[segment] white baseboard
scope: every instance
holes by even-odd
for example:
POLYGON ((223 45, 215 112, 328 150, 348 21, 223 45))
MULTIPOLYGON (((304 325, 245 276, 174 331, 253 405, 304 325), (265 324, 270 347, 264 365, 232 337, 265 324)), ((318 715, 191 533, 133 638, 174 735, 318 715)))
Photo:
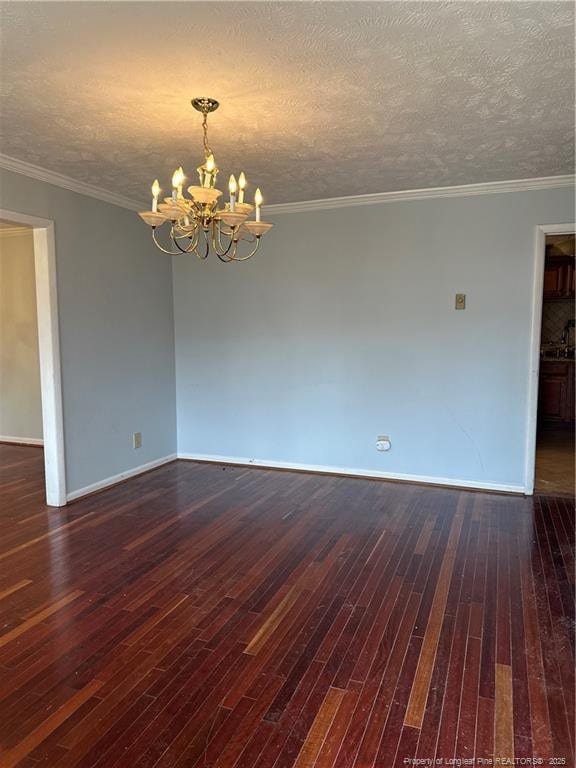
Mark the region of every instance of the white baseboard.
POLYGON ((176 459, 236 465, 248 465, 258 467, 276 469, 286 469, 314 473, 401 481, 422 484, 481 490, 487 490, 508 493, 523 494, 525 490, 523 486, 517 485, 475 481, 438 477, 349 468, 255 459, 246 457, 233 457, 217 455, 184 453, 169 455, 107 478, 67 494, 67 502, 73 501, 116 484, 122 481, 159 467, 176 459))
POLYGON ((479 490, 486 490, 518 494, 522 494, 526 491, 523 486, 519 485, 490 482, 462 480, 455 478, 449 478, 397 473, 364 469, 354 469, 321 465, 315 465, 276 461, 214 455, 185 453, 178 452, 178 459, 237 465, 250 465, 265 468, 287 469, 315 473, 400 481, 431 485, 436 485, 479 490))
POLYGON ((171 454, 161 458, 138 466, 79 489, 67 494, 67 501, 69 502, 114 485, 124 480, 141 474, 173 461, 177 458, 177 454, 171 454))
POLYGON ((0 436, 0 442, 18 444, 22 445, 43 446, 44 443, 43 439, 37 438, 18 437, 10 436, 0 436))

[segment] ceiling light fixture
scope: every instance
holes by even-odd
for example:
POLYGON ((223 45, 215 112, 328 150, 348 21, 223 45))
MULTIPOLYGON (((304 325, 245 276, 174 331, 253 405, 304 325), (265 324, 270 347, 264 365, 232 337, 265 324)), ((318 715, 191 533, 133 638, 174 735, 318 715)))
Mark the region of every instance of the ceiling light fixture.
POLYGON ((229 179, 229 202, 219 210, 217 206, 222 192, 214 187, 219 170, 208 142, 207 115, 216 110, 220 104, 216 100, 204 97, 192 99, 192 106, 203 115, 203 141, 205 157, 203 164, 198 167, 200 185, 187 187, 190 198, 184 197, 183 190, 185 175, 181 166, 172 175, 172 194, 159 203, 160 189, 159 181, 155 180, 152 186, 152 209, 138 214, 151 228, 153 241, 160 250, 168 254, 192 253, 201 259, 207 259, 211 247, 222 262, 244 261, 253 256, 259 248, 261 237, 274 225, 261 220, 263 198, 260 189, 256 189, 253 206, 245 201, 246 177, 242 171, 237 180, 233 174, 229 179), (168 247, 164 247, 157 238, 157 230, 167 223, 168 247), (242 253, 239 242, 248 242, 247 252, 242 253), (247 219, 255 209, 255 220, 247 219))

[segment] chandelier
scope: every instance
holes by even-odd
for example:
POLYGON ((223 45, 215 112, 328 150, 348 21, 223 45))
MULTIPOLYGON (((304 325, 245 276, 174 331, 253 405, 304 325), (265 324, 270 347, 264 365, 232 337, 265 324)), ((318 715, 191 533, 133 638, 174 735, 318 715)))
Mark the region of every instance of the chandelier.
POLYGON ((273 225, 261 220, 263 198, 259 188, 255 192, 253 205, 245 201, 246 177, 242 171, 237 182, 234 174, 229 177, 229 201, 222 208, 218 208, 218 203, 223 193, 215 187, 218 169, 208 141, 207 115, 218 108, 219 102, 210 98, 194 98, 191 105, 202 114, 203 140, 205 158, 203 164, 198 167, 199 185, 188 187, 189 199, 183 195, 185 176, 181 166, 172 175, 172 194, 159 203, 160 185, 156 178, 152 186, 152 210, 138 213, 144 222, 151 227, 152 239, 160 250, 168 254, 192 253, 200 259, 207 259, 211 248, 222 262, 246 261, 255 254, 259 247, 261 238, 273 225), (158 237, 160 229, 163 233, 162 243, 158 237), (248 219, 254 210, 256 218, 248 219))

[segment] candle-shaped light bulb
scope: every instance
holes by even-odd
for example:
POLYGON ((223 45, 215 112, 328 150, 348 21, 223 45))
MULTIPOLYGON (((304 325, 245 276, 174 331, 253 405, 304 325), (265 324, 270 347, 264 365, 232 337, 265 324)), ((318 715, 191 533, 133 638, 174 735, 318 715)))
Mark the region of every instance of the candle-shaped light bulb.
POLYGON ((185 179, 185 175, 182 166, 178 167, 178 172, 179 176, 177 189, 178 197, 181 198, 183 197, 183 183, 185 179))
POLYGON ((172 200, 176 201, 178 194, 178 188, 181 183, 180 176, 180 167, 174 171, 172 178, 172 200))
POLYGON ((244 172, 241 172, 239 176, 238 182, 239 190, 239 203, 244 203, 244 191, 246 187, 247 181, 244 172))
POLYGON ((214 184, 218 170, 216 166, 214 155, 211 152, 205 159, 203 164, 198 169, 201 186, 208 188, 212 187, 214 184))
POLYGON ((152 206, 152 210, 155 214, 157 211, 158 199, 160 191, 160 185, 158 179, 155 179, 151 189, 153 197, 152 206))
POLYGON ((263 197, 261 192, 259 188, 257 188, 255 193, 254 200, 256 208, 255 212, 256 216, 256 220, 258 223, 261 219, 261 206, 263 201, 263 197))
POLYGON ((229 179, 230 206, 230 211, 233 212, 235 211, 236 200, 237 188, 237 184, 235 176, 232 174, 229 179))

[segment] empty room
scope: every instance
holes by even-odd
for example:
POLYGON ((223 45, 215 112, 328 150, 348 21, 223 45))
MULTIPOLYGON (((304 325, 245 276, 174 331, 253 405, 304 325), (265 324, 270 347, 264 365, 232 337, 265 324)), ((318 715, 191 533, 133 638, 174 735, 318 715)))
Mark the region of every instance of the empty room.
POLYGON ((575 766, 574 564, 575 346, 574 4, 562 1, 194 1, 0 2, 0 767, 17 768, 393 768, 404 766, 575 766))

